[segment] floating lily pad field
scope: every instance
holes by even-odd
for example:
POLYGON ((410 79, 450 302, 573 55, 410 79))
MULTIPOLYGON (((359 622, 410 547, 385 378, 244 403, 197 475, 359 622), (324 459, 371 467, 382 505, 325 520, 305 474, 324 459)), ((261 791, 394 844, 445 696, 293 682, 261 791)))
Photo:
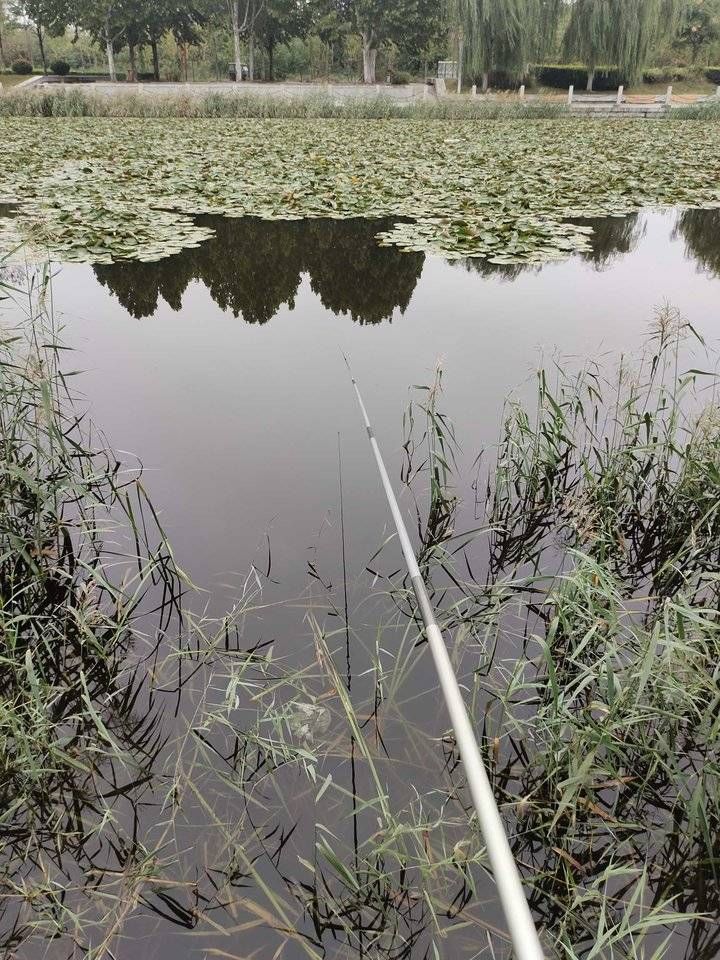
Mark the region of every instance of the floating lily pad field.
POLYGON ((0 203, 18 204, 13 217, 0 219, 0 256, 21 246, 54 260, 105 263, 117 260, 157 260, 201 243, 212 231, 195 223, 195 215, 253 216, 268 220, 331 217, 397 218, 397 223, 377 235, 380 243, 451 258, 484 257, 495 263, 530 263, 561 259, 589 247, 589 227, 572 222, 581 218, 624 215, 649 206, 711 207, 720 205, 720 124, 562 118, 545 120, 415 121, 165 119, 167 120, 0 118, 0 203))

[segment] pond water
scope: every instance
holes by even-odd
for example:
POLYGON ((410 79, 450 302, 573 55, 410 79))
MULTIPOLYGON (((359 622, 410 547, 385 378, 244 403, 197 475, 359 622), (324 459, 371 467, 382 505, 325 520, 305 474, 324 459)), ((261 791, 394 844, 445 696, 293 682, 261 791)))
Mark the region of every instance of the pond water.
MULTIPOLYGON (((208 219, 216 238, 161 263, 58 267, 52 291, 56 310, 64 325, 62 340, 75 350, 76 388, 113 447, 139 458, 145 469, 145 483, 181 566, 203 590, 207 612, 219 616, 237 596, 252 564, 268 576, 265 601, 306 597, 314 577, 337 588, 341 554, 338 519, 340 450, 348 569, 354 603, 362 605, 362 628, 372 644, 374 607, 362 600, 374 589, 366 568, 390 530, 389 519, 343 358, 345 353, 359 382, 392 476, 398 478, 403 460, 403 415, 414 385, 430 384, 438 361, 443 365, 443 409, 453 421, 462 450, 458 466, 458 493, 466 501, 460 516, 470 524, 474 507, 472 464, 478 452, 496 441, 505 396, 533 397, 537 365, 559 355, 577 360, 606 357, 609 365, 641 348, 657 307, 670 302, 709 341, 720 331, 720 211, 655 212, 594 222, 593 252, 537 268, 497 266, 481 261, 452 263, 378 246, 374 237, 383 224, 365 221, 264 221, 208 219)), ((306 957, 304 943, 291 937, 277 955, 278 936, 231 914, 213 913, 213 923, 233 933, 233 939, 197 929, 167 901, 154 900, 156 912, 132 921, 112 956, 137 957, 139 937, 143 957, 306 957)), ((252 632, 257 641, 277 640, 286 656, 303 658, 313 646, 302 604, 265 608, 252 632)), ((448 725, 437 705, 429 712, 423 696, 433 686, 428 663, 401 704, 417 735, 411 750, 422 768, 423 736, 440 737, 448 725)), ((311 793, 289 774, 268 787, 262 803, 286 808, 285 828, 301 823, 299 848, 312 847, 311 793)), ((212 840, 202 837, 202 819, 189 816, 174 834, 188 861, 186 877, 212 860, 212 840), (187 852, 205 845, 202 858, 187 852)), ((503 955, 503 942, 471 925, 441 949, 442 957, 503 955)), ((474 899, 472 916, 502 926, 491 883, 483 884, 474 899)), ((363 956, 363 944, 342 945, 329 924, 323 939, 330 956, 363 956)), ((395 763, 393 795, 405 798, 414 781, 395 763)), ((434 956, 427 940, 382 956, 434 956)), ((400 550, 391 542, 382 554, 383 571, 400 568, 400 550)), ((685 936, 678 932, 675 957, 691 956, 685 936)), ((268 867, 262 876, 272 889, 287 887, 268 867)), ((418 905, 406 903, 408 931, 418 905)), ((404 733, 388 724, 388 744, 404 733)), ((426 788, 432 788, 432 765, 428 763, 426 788)), ((406 490, 401 501, 408 511, 413 507, 406 490)))
POLYGON ((338 435, 341 445, 351 566, 360 570, 382 537, 388 517, 342 355, 349 357, 394 476, 401 465, 402 416, 414 384, 430 384, 437 362, 444 367, 444 408, 454 420, 468 466, 480 450, 497 439, 504 398, 530 380, 539 364, 559 353, 582 360, 606 354, 611 362, 641 346, 657 308, 668 301, 711 340, 720 322, 720 216, 717 211, 689 211, 681 214, 657 212, 596 223, 593 253, 541 268, 501 267, 479 260, 456 264, 376 245, 377 224, 366 221, 211 221, 217 237, 197 249, 158 263, 62 267, 55 281, 55 303, 65 323, 64 340, 78 351, 77 364, 84 372, 76 385, 87 396, 93 417, 115 447, 139 457, 181 565, 223 605, 234 574, 244 576, 251 561, 266 567, 267 535, 271 539, 273 576, 289 596, 303 589, 308 559, 338 501, 338 435))

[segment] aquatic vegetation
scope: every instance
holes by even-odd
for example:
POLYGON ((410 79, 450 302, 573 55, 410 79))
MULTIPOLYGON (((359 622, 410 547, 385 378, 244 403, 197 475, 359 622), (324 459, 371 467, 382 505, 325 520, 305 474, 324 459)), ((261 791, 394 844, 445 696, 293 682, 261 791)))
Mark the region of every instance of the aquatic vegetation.
POLYGON ((497 265, 561 260, 576 251, 591 251, 590 228, 575 219, 628 214, 654 204, 712 208, 720 203, 717 124, 687 122, 647 123, 630 120, 597 121, 572 118, 549 120, 340 120, 126 119, 119 137, 117 123, 107 119, 33 119, 10 117, 0 119, 2 201, 18 203, 13 217, 0 220, 0 249, 7 252, 23 241, 43 257, 100 263, 126 259, 157 260, 207 239, 212 233, 193 219, 202 213, 285 221, 302 218, 392 218, 396 223, 378 234, 380 243, 451 258, 483 257, 497 265))

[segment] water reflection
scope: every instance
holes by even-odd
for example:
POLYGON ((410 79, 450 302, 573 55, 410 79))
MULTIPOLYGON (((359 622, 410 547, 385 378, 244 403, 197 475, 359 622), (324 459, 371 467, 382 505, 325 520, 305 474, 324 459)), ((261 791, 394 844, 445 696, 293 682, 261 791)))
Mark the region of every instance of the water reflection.
POLYGON ((633 251, 645 234, 645 221, 636 213, 628 216, 588 218, 577 222, 592 227, 593 232, 589 236, 591 249, 581 254, 582 259, 591 264, 598 270, 604 270, 620 257, 633 251))
MULTIPOLYGON (((250 218, 205 217, 198 221, 215 230, 215 237, 199 247, 155 263, 122 262, 93 268, 99 281, 113 292, 127 312, 139 319, 154 315, 161 297, 174 311, 181 311, 183 295, 191 282, 201 280, 218 306, 249 323, 266 323, 285 305, 293 308, 303 274, 309 275, 311 287, 326 308, 336 314, 348 315, 359 324, 374 324, 391 319, 395 309, 405 312, 421 274, 425 258, 423 253, 404 253, 393 247, 380 247, 375 236, 391 222, 365 219, 343 220, 267 221, 250 218)), ((637 214, 628 217, 604 218, 582 221, 593 228, 591 250, 580 255, 599 269, 607 267, 614 259, 633 250, 645 231, 637 214)), ((512 282, 524 272, 542 269, 537 264, 496 264, 480 257, 462 261, 467 271, 512 282)))
MULTIPOLYGON (((610 217, 586 218, 573 221, 583 226, 589 226, 594 231, 589 235, 590 249, 578 254, 582 260, 589 263, 597 270, 603 270, 607 268, 620 257, 633 251, 645 234, 645 223, 637 213, 623 217, 610 217)), ((495 277, 511 282, 517 279, 521 274, 541 271, 543 264, 524 263, 514 264, 496 264, 482 258, 469 258, 461 262, 469 272, 478 274, 485 278, 495 277)))
POLYGON ((181 309, 183 295, 191 282, 198 280, 204 284, 219 307, 250 323, 267 323, 285 303, 292 308, 304 273, 309 275, 312 288, 328 311, 348 315, 359 324, 372 324, 391 319, 395 309, 405 312, 422 271, 425 256, 420 253, 404 253, 393 247, 380 247, 376 239, 378 231, 389 228, 386 221, 358 219, 350 220, 263 221, 254 218, 232 219, 209 217, 199 221, 215 230, 215 237, 196 248, 156 263, 119 263, 93 267, 98 280, 111 290, 129 313, 139 319, 154 315, 161 296, 175 312, 181 309))
POLYGON ((713 276, 720 276, 720 209, 688 209, 680 213, 673 235, 673 239, 680 237, 684 240, 686 257, 696 261, 699 270, 713 276))

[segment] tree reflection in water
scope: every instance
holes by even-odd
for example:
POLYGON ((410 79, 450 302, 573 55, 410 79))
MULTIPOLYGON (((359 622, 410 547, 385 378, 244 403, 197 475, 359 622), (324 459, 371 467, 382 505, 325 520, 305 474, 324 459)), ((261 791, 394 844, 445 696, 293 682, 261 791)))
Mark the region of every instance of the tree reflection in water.
MULTIPOLYGON (((593 232, 589 235, 590 249, 582 252, 579 256, 598 270, 606 269, 617 257, 632 252, 645 234, 645 224, 640 219, 638 213, 622 217, 604 217, 572 221, 581 225, 592 227, 593 232)), ((482 258, 469 258, 461 262, 467 270, 485 277, 495 277, 505 281, 514 281, 523 273, 540 271, 546 264, 534 263, 497 264, 482 258)))
POLYGON ((680 237, 684 240, 686 258, 695 260, 700 271, 715 276, 720 276, 720 208, 712 209, 689 209, 681 212, 672 235, 673 240, 680 237))
POLYGON ((424 253, 404 253, 393 247, 380 247, 375 235, 389 226, 387 221, 361 219, 331 220, 266 221, 252 218, 203 217, 200 222, 215 229, 215 236, 199 247, 154 263, 125 262, 93 267, 98 280, 111 290, 129 313, 139 319, 155 314, 161 296, 173 310, 180 311, 184 292, 193 281, 202 281, 219 307, 250 323, 267 323, 284 304, 293 307, 303 274, 308 274, 312 289, 326 308, 337 314, 349 314, 354 322, 372 324, 391 319, 395 308, 405 312, 423 269, 424 253))
MULTIPOLYGON (((266 323, 285 305, 293 308, 303 274, 308 274, 312 290, 326 308, 336 314, 345 314, 362 325, 391 320, 395 309, 406 310, 422 272, 425 254, 403 252, 394 247, 381 247, 375 236, 390 225, 388 220, 331 220, 265 221, 254 218, 203 217, 199 221, 215 230, 215 237, 196 248, 155 263, 123 262, 93 267, 98 280, 111 291, 130 314, 139 319, 154 315, 161 297, 175 312, 181 309, 183 295, 192 281, 202 281, 219 307, 250 323, 266 323)), ((626 216, 584 219, 575 222, 592 227, 589 249, 578 256, 598 270, 607 269, 618 257, 633 252, 646 233, 645 219, 638 213, 626 216)), ((672 236, 685 239, 687 257, 696 259, 701 269, 720 276, 720 209, 681 211, 672 236)), ((512 281, 528 271, 538 272, 544 264, 495 264, 482 257, 459 261, 466 270, 484 277, 512 281)))

